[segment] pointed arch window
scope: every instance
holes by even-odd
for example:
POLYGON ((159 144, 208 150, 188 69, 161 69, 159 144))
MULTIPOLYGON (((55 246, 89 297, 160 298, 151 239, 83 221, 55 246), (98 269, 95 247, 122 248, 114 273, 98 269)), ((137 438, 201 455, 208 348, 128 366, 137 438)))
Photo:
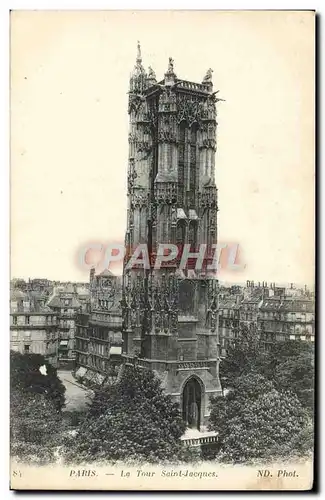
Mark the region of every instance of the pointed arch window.
POLYGON ((189 225, 188 234, 188 243, 191 244, 191 249, 194 251, 196 249, 197 243, 197 230, 198 226, 197 221, 190 221, 189 225))
POLYGON ((177 245, 184 245, 185 241, 186 233, 186 223, 184 220, 180 220, 177 222, 176 241, 177 245))

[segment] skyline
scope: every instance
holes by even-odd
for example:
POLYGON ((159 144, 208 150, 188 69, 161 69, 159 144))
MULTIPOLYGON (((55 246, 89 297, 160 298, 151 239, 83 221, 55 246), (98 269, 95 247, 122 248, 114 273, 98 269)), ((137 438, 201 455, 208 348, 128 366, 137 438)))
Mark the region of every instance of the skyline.
MULTIPOLYGON (((137 40, 141 42, 144 67, 152 66, 160 80, 167 68, 168 57, 173 57, 176 74, 180 78, 200 82, 209 67, 213 68, 214 88, 225 101, 218 104, 216 175, 220 208, 218 220, 219 242, 238 242, 243 252, 246 269, 240 280, 314 284, 314 230, 313 226, 314 170, 314 71, 312 19, 306 24, 304 38, 298 12, 285 15, 256 13, 260 22, 253 22, 241 12, 202 13, 198 12, 87 12, 14 12, 11 29, 11 145, 11 186, 12 275, 27 278, 36 275, 56 280, 87 281, 89 271, 81 272, 74 263, 79 249, 89 242, 123 241, 126 224, 126 185, 128 142, 127 95, 129 76, 135 63, 137 40), (196 40, 190 51, 186 49, 194 25, 200 17, 196 40), (118 34, 123 40, 123 46, 113 46, 118 34), (201 37, 210 30, 210 40, 201 37), (176 43, 180 30, 184 36, 176 43), (150 25, 147 17, 155 19, 150 25)), ((240 281, 232 274, 219 281, 240 281)))
MULTIPOLYGON (((314 292, 314 286, 312 286, 300 283, 279 282, 275 282, 274 285, 278 288, 284 288, 289 289, 293 284, 293 289, 297 290, 307 288, 305 289, 314 292)), ((226 281, 218 280, 219 286, 223 286, 228 287, 235 286, 246 287, 246 281, 238 282, 233 282, 228 280, 226 281)), ((63 279, 61 280, 50 280, 48 281, 65 283, 69 284, 70 283, 89 284, 89 279, 84 281, 82 280, 71 280, 63 279)), ((23 279, 27 283, 29 279, 32 280, 36 280, 49 279, 44 276, 33 276, 35 277, 22 278, 18 276, 12 276, 11 281, 23 279)), ((262 287, 263 280, 259 282, 254 282, 256 287, 262 287)), ((114 272, 113 274, 121 278, 121 274, 117 275, 114 272)), ((267 283, 267 287, 270 287, 271 283, 267 283)))

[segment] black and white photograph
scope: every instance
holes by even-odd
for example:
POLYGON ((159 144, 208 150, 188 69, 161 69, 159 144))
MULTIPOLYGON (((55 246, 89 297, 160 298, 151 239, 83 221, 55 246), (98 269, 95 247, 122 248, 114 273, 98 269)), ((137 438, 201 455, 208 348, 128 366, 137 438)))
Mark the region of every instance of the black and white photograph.
POLYGON ((10 16, 10 486, 12 490, 253 491, 307 491, 313 489, 315 389, 315 126, 315 12, 310 10, 263 11, 111 10, 104 11, 16 10, 10 16))

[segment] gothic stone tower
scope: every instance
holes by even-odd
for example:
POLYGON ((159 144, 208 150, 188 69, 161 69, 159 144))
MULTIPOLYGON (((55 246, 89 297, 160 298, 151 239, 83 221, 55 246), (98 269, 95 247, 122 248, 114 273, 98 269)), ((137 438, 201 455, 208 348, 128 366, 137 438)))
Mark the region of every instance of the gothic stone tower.
POLYGON ((202 83, 198 84, 177 78, 171 57, 163 81, 157 82, 155 74, 151 68, 146 72, 142 63, 139 43, 136 64, 130 78, 129 99, 130 130, 129 135, 128 198, 126 246, 130 251, 124 262, 122 307, 123 313, 123 357, 125 363, 136 363, 143 367, 155 370, 160 377, 165 390, 180 404, 184 418, 189 426, 199 428, 205 425, 209 412, 209 397, 221 393, 218 370, 219 365, 218 312, 218 281, 210 277, 202 270, 196 273, 189 264, 183 272, 179 271, 179 256, 160 269, 154 269, 154 261, 160 243, 175 244, 181 250, 185 244, 190 244, 192 252, 201 244, 207 244, 207 249, 217 242, 217 191, 215 183, 216 120, 216 98, 212 82, 212 69, 208 71, 202 83), (147 245, 151 265, 146 269, 142 266, 127 267, 131 254, 139 244, 147 245))

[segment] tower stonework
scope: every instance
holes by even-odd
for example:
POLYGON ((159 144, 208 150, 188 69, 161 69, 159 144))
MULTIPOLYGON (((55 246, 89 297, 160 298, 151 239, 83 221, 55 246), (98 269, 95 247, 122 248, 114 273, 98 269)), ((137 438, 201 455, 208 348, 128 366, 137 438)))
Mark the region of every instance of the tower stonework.
POLYGON ((124 265, 122 309, 123 321, 123 362, 153 369, 161 379, 164 388, 180 406, 188 426, 200 428, 205 425, 209 412, 209 397, 221 393, 219 374, 218 301, 218 283, 215 277, 210 277, 204 266, 196 271, 190 260, 183 270, 179 271, 180 257, 185 244, 191 252, 196 252, 206 244, 205 264, 209 261, 209 251, 217 242, 217 189, 215 183, 216 121, 216 92, 213 92, 212 70, 208 70, 201 84, 178 79, 171 57, 163 80, 158 82, 152 68, 147 71, 143 67, 139 43, 136 64, 130 78, 129 99, 129 146, 127 227, 125 241, 127 251, 124 265), (154 267, 160 244, 174 244, 180 250, 179 255, 159 269, 154 267), (128 266, 131 256, 140 245, 148 250, 149 266, 138 265, 128 266))

